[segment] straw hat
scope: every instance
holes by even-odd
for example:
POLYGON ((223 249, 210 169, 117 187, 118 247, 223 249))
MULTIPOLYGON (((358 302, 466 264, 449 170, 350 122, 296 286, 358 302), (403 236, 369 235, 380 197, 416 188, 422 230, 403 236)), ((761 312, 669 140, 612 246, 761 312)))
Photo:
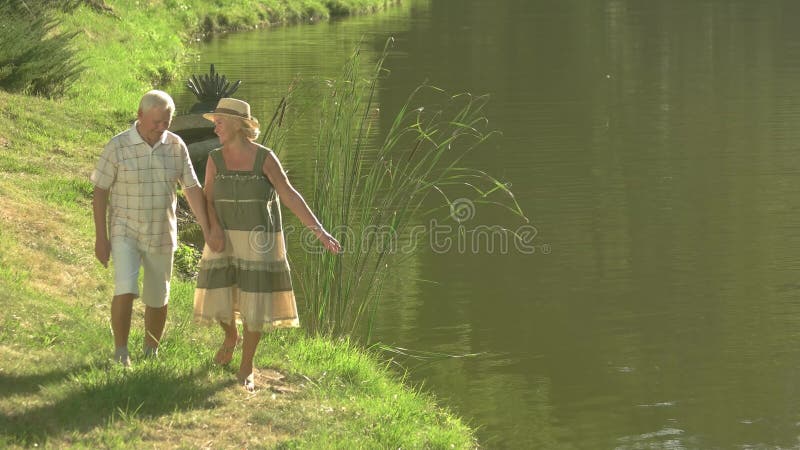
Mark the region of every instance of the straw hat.
POLYGON ((203 114, 204 118, 213 122, 215 116, 229 117, 239 119, 247 123, 254 128, 258 128, 259 124, 257 119, 251 116, 250 111, 250 105, 244 101, 232 98, 221 98, 215 110, 211 112, 203 114))

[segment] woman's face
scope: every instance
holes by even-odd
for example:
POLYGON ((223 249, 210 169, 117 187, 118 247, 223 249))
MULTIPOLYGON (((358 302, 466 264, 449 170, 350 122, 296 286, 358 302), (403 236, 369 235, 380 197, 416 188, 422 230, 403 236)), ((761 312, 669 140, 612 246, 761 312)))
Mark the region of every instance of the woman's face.
POLYGON ((236 139, 240 129, 240 125, 238 120, 229 118, 222 116, 214 116, 214 122, 215 126, 213 131, 218 135, 221 145, 236 139))

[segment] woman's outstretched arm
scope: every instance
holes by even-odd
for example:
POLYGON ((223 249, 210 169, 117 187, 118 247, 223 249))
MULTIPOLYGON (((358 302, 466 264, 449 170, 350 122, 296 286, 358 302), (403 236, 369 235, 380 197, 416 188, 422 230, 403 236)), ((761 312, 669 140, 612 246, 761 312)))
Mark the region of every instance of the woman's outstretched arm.
POLYGON ((273 152, 268 152, 262 169, 264 173, 268 178, 283 202, 300 220, 302 224, 312 230, 325 248, 334 253, 339 253, 341 250, 341 245, 334 237, 327 232, 311 210, 302 196, 290 183, 286 174, 277 158, 273 152))

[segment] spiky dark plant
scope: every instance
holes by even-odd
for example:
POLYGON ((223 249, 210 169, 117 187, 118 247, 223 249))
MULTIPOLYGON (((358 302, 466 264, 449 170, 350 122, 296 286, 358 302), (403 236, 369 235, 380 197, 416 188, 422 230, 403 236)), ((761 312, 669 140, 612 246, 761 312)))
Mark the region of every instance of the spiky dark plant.
POLYGON ((229 81, 225 75, 221 75, 215 71, 215 66, 211 63, 209 73, 198 76, 192 74, 187 81, 187 87, 197 98, 199 102, 192 108, 192 112, 196 112, 207 111, 213 109, 221 98, 230 97, 235 93, 241 83, 241 79, 234 82, 229 81))

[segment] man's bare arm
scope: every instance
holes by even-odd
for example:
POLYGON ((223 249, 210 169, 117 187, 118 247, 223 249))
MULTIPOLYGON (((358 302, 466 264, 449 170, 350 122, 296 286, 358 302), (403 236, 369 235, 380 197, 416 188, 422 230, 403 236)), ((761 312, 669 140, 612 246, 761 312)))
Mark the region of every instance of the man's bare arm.
POLYGON ((95 186, 93 193, 93 214, 94 218, 96 239, 95 244, 95 255, 98 261, 107 268, 110 257, 110 252, 111 248, 108 235, 107 222, 107 212, 109 191, 95 186))

